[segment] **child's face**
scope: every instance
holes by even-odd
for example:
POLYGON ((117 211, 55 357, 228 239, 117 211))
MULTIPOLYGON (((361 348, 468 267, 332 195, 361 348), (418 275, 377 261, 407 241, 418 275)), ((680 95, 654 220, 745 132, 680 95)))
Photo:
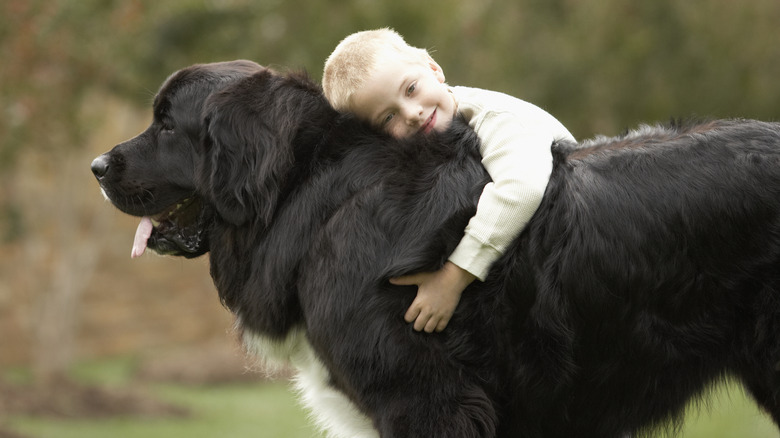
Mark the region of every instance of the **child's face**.
POLYGON ((419 132, 427 133, 433 130, 442 131, 448 127, 454 116, 456 109, 455 101, 444 81, 444 76, 439 66, 431 59, 425 60, 421 58, 418 62, 398 60, 379 60, 373 74, 366 79, 362 87, 352 95, 351 109, 358 117, 366 120, 397 138, 404 138, 419 132))

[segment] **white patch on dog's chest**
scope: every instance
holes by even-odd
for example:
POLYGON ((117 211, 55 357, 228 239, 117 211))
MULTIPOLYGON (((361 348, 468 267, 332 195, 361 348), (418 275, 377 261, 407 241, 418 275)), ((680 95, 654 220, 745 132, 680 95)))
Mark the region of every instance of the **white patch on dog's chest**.
POLYGON ((374 428, 370 419, 358 410, 356 406, 341 392, 331 386, 329 372, 318 358, 308 341, 303 329, 297 328, 290 331, 284 340, 278 341, 243 329, 243 341, 247 352, 258 358, 267 369, 278 370, 291 365, 296 371, 293 383, 303 406, 312 412, 311 418, 317 427, 326 432, 329 437, 340 438, 379 438, 378 432, 374 428))

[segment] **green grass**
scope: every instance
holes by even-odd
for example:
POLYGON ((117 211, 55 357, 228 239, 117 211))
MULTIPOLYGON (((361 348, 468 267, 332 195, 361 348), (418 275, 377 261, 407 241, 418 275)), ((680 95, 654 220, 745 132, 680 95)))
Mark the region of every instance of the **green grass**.
POLYGON ((239 384, 209 386, 156 385, 150 389, 162 399, 190 409, 192 415, 186 418, 116 418, 96 420, 62 420, 21 417, 12 418, 6 423, 13 430, 38 438, 173 438, 177 437, 200 438, 230 437, 237 438, 250 437, 267 438, 310 438, 319 436, 308 422, 306 415, 296 403, 288 385, 283 382, 239 384))
POLYGON ((682 431, 678 436, 686 438, 779 438, 780 434, 768 415, 764 414, 744 392, 740 386, 733 383, 722 385, 713 389, 712 398, 708 399, 704 407, 698 408, 690 408, 682 431))
MULTIPOLYGON (((197 438, 229 437, 234 438, 311 438, 320 437, 308 420, 307 415, 297 404, 288 384, 281 382, 268 382, 201 386, 171 384, 151 384, 144 387, 160 399, 188 408, 192 415, 185 418, 142 418, 132 417, 95 420, 72 420, 25 417, 12 417, 3 422, 4 426, 33 438, 176 438, 180 437, 197 438)), ((713 391, 713 395, 704 408, 691 410, 678 437, 691 438, 779 438, 780 434, 766 415, 762 414, 737 385, 721 385, 713 391)), ((89 382, 111 385, 132 385, 130 377, 134 364, 131 359, 79 365, 73 372, 74 378, 89 382)), ((13 380, 24 381, 24 374, 17 372, 13 380)))
MULTIPOLYGON (((9 418, 0 423, 7 428, 33 438, 224 438, 317 438, 322 437, 311 424, 306 413, 298 404, 288 382, 281 381, 207 385, 161 384, 143 384, 140 389, 158 399, 187 409, 191 414, 185 418, 173 417, 148 418, 134 417, 119 417, 107 419, 60 419, 17 416, 9 418)), ((138 364, 133 357, 80 363, 71 370, 70 375, 75 381, 112 387, 132 387, 138 384, 132 379, 138 364)), ((30 370, 16 369, 5 373, 4 379, 18 384, 31 383, 30 370)))

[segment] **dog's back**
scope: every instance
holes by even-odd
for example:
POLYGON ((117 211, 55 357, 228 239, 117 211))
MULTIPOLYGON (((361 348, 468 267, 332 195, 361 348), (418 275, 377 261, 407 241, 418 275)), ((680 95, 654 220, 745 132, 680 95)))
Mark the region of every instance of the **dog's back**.
POLYGON ((564 144, 557 149, 555 169, 542 205, 516 247, 536 280, 528 293, 536 294, 528 319, 515 335, 523 371, 518 392, 529 398, 528 412, 550 436, 574 436, 588 430, 595 436, 610 436, 677 418, 690 397, 701 393, 709 383, 729 375, 742 380, 761 406, 778 419, 776 367, 780 354, 774 335, 780 326, 780 124, 745 121, 721 121, 683 127, 648 127, 617 139, 602 139, 576 147, 564 144))

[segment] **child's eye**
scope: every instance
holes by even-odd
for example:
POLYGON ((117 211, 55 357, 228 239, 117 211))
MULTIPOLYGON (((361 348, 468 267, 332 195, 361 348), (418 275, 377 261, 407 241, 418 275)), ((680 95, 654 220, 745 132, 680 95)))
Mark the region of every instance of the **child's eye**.
POLYGON ((393 118, 394 117, 394 113, 388 113, 384 118, 382 121, 382 124, 383 126, 388 124, 393 118))
POLYGON ((416 83, 413 83, 408 87, 407 92, 407 96, 409 96, 415 91, 416 87, 416 83))

